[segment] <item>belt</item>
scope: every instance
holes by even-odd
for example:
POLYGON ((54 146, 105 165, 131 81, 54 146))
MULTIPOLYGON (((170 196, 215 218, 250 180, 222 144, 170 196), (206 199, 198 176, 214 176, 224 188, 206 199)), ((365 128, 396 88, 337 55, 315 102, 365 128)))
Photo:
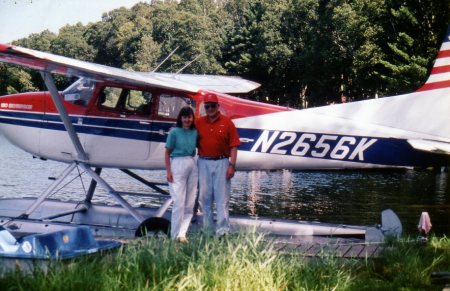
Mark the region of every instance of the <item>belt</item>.
POLYGON ((211 160, 215 160, 228 159, 228 157, 226 156, 220 156, 216 157, 199 157, 200 159, 211 160))

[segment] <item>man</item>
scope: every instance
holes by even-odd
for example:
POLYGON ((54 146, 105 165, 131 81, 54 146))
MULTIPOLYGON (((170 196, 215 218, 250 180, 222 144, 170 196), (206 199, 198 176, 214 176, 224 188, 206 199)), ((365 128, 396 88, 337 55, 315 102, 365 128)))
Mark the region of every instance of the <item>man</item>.
POLYGON ((199 157, 198 161, 199 177, 199 203, 203 212, 203 226, 206 231, 213 231, 213 204, 214 200, 216 204, 216 227, 215 231, 217 236, 223 236, 229 232, 229 205, 231 180, 235 173, 235 167, 237 156, 237 148, 240 144, 238 133, 236 128, 231 119, 221 114, 219 108, 218 97, 214 94, 206 94, 204 98, 204 107, 207 115, 202 117, 196 122, 199 137, 198 142, 199 157))

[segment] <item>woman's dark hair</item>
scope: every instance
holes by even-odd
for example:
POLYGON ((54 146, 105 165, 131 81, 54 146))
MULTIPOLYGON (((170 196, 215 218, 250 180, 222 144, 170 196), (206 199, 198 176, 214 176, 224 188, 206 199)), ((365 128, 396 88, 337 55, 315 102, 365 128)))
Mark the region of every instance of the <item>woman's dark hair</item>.
POLYGON ((182 127, 182 123, 181 118, 184 116, 191 116, 192 114, 193 120, 193 121, 190 127, 190 129, 194 129, 195 127, 195 118, 194 112, 192 108, 188 106, 184 106, 180 111, 177 118, 176 125, 176 126, 181 128, 182 127))

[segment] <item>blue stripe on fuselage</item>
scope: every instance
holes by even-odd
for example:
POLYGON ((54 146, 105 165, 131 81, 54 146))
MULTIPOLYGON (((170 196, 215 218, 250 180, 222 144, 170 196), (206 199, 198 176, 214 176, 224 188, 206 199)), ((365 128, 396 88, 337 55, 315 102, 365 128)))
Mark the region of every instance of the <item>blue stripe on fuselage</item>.
POLYGON ((0 123, 14 125, 22 126, 33 127, 39 128, 43 126, 43 114, 41 113, 26 113, 10 111, 0 111, 0 123))
POLYGON ((300 132, 267 130, 240 128, 239 133, 242 142, 238 150, 260 153, 264 153, 322 159, 373 164, 396 166, 415 166, 419 167, 423 166, 440 165, 448 164, 448 158, 438 155, 415 150, 409 145, 405 139, 386 138, 363 136, 328 134, 322 133, 300 132))
MULTIPOLYGON (((115 128, 133 130, 144 130, 149 131, 151 126, 150 124, 144 124, 140 123, 140 120, 125 119, 109 118, 101 118, 85 116, 70 116, 72 122, 75 126, 80 120, 84 126, 114 127, 115 128)), ((52 122, 63 123, 59 115, 50 115, 46 114, 45 118, 48 122, 52 122)), ((145 120, 145 122, 152 123, 154 121, 149 121, 145 120)), ((173 125, 170 122, 168 129, 173 125)))
MULTIPOLYGON (((168 130, 175 124, 168 122, 162 122, 142 120, 125 120, 110 118, 102 118, 83 116, 70 116, 70 119, 75 128, 76 132, 80 133, 114 137, 138 140, 144 140, 156 142, 165 142, 168 130), (148 124, 142 123, 140 121, 148 122, 148 124)), ((65 131, 65 128, 59 115, 38 113, 27 113, 0 111, 0 123, 22 126, 27 126, 53 130, 65 131)))

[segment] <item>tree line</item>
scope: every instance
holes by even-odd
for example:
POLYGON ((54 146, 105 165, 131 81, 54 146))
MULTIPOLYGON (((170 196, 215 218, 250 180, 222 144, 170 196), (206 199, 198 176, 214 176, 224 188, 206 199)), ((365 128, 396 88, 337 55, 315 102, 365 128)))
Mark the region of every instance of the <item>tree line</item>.
MULTIPOLYGON (((158 68, 158 72, 176 72, 192 61, 190 65, 185 68, 182 73, 236 75, 262 84, 261 88, 243 97, 266 102, 300 108, 338 102, 342 94, 356 100, 406 93, 419 88, 426 80, 450 21, 450 0, 202 0, 167 1, 136 4, 132 9, 120 8, 103 14, 101 21, 84 25, 80 24, 63 26, 57 34, 46 31, 17 40, 13 44, 78 59, 136 71, 152 71, 167 56, 178 47, 174 54, 158 68)), ((18 92, 44 90, 44 86, 38 73, 0 63, 0 95, 18 92)), ((67 84, 67 78, 57 77, 57 86, 63 89, 67 84)))

